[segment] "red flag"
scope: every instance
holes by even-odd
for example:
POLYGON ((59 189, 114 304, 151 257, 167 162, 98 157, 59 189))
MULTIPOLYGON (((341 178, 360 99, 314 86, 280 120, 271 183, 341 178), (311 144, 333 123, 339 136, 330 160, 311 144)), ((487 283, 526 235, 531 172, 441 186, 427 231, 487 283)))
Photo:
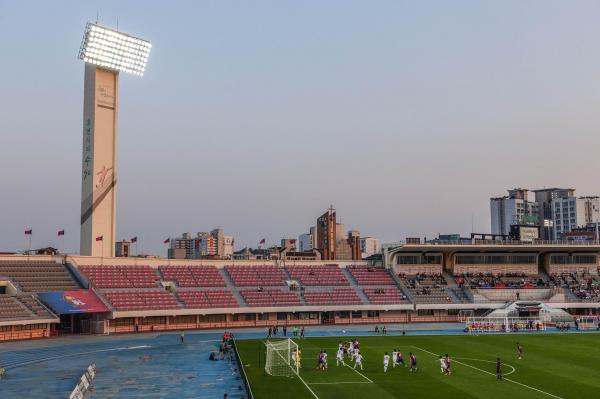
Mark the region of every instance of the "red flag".
POLYGON ((96 241, 103 241, 103 236, 98 236, 97 238, 96 236, 96 241))
POLYGON ((28 229, 30 230, 25 230, 24 233, 26 235, 32 235, 32 229, 28 229))
POLYGON ((166 244, 168 244, 170 242, 170 238, 166 238, 168 239, 165 239, 163 243, 166 244))
POLYGON ((136 243, 137 241, 137 236, 130 239, 131 243, 136 243))
POLYGON ((62 230, 58 231, 58 236, 64 236, 65 234, 65 230, 62 230))
POLYGON ((266 243, 266 239, 264 238, 258 243, 261 244, 265 244, 266 243))

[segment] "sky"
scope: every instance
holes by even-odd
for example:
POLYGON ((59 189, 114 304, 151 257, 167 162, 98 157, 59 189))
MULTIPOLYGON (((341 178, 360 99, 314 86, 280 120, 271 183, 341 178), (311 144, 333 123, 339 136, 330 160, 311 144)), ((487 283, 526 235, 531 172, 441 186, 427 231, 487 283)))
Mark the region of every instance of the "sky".
POLYGON ((579 195, 600 194, 598 175, 600 168, 600 54, 598 50, 600 1, 350 1, 51 1, 0 1, 0 251, 27 249, 26 228, 34 229, 32 247, 61 246, 56 231, 66 229, 64 250, 79 250, 80 193, 84 64, 76 58, 86 22, 94 21, 148 39, 154 44, 144 78, 121 75, 120 94, 117 212, 117 239, 139 236, 139 251, 165 255, 164 238, 220 227, 235 237, 236 247, 256 246, 263 236, 269 244, 304 233, 332 203, 345 226, 388 243, 410 237, 433 237, 440 233, 490 232, 489 197, 503 195, 510 188, 574 187, 579 195))

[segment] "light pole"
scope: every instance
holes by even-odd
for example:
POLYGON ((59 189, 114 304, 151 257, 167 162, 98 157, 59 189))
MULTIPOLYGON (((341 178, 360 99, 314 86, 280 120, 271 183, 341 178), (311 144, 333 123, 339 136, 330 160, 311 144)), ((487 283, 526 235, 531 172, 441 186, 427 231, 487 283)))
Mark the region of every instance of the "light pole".
POLYGON ((113 257, 115 249, 116 217, 117 147, 119 72, 124 72, 139 76, 143 75, 151 47, 149 42, 127 34, 92 23, 87 23, 78 58, 85 61, 82 172, 80 255, 113 257), (99 233, 109 242, 105 251, 104 245, 96 242, 92 238, 99 233))

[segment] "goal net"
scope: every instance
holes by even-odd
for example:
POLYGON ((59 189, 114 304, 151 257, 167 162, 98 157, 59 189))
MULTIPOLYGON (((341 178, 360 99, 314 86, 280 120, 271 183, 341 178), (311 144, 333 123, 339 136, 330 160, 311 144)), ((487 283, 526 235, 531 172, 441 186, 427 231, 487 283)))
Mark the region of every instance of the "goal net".
POLYGON ((540 331, 546 329, 546 325, 542 318, 512 317, 469 317, 466 322, 466 331, 479 333, 488 332, 507 332, 530 331, 540 331))
POLYGON ((299 374, 301 355, 298 349, 298 345, 291 339, 285 339, 287 340, 275 341, 266 341, 266 349, 265 372, 272 376, 279 376, 292 377, 299 374))
POLYGON ((577 325, 579 330, 583 330, 598 329, 599 321, 598 316, 582 316, 577 319, 577 325))

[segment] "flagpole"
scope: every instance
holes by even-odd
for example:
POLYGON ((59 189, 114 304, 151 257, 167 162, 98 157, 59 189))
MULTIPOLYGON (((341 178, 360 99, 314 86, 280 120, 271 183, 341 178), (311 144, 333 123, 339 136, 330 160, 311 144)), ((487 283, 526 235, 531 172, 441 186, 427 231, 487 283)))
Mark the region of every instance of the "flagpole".
POLYGON ((101 240, 102 244, 101 249, 102 247, 101 256, 101 266, 103 266, 104 249, 104 244, 103 235, 101 240))
POLYGON ((30 253, 31 249, 32 237, 32 231, 31 234, 27 235, 29 236, 29 242, 27 256, 27 261, 29 262, 30 253))

